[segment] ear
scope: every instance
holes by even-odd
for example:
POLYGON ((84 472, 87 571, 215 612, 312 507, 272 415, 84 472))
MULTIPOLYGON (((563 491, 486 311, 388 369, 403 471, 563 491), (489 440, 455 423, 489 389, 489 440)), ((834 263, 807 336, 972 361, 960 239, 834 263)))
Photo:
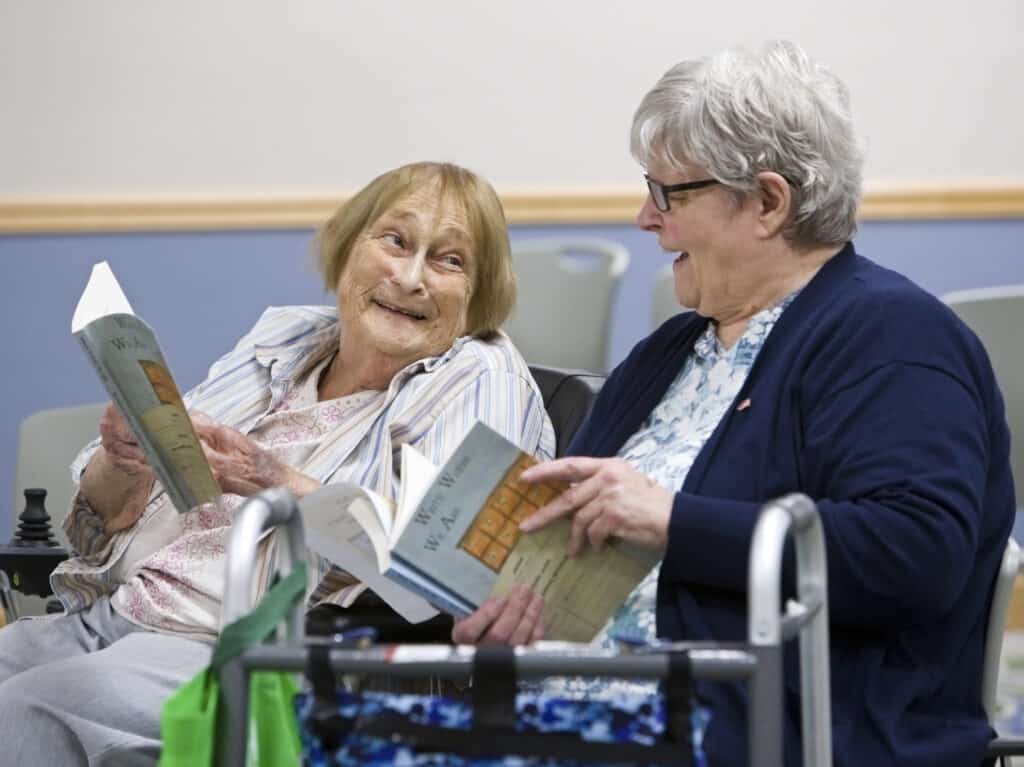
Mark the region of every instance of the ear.
POLYGON ((758 221, 762 236, 769 239, 780 233, 791 217, 793 201, 792 191, 788 182, 778 173, 771 171, 764 171, 757 174, 760 189, 758 221))

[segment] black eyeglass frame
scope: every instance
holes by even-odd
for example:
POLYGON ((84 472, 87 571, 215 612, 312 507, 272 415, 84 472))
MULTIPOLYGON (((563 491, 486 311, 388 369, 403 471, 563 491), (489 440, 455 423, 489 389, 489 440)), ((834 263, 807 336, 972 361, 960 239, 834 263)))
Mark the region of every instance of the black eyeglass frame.
POLYGON ((718 179, 710 178, 670 185, 665 185, 652 179, 649 175, 644 174, 650 196, 657 209, 662 212, 668 212, 671 207, 671 201, 669 195, 681 192, 695 190, 721 183, 718 179))

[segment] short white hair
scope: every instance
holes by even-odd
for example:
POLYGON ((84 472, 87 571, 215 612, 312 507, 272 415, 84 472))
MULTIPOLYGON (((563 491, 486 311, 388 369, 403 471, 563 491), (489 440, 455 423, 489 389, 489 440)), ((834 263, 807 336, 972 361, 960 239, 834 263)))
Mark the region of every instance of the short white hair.
POLYGON ((856 230, 856 211, 861 197, 863 149, 853 127, 847 89, 835 74, 808 57, 802 49, 791 42, 776 41, 755 52, 733 48, 705 58, 681 62, 666 72, 642 101, 635 114, 631 134, 631 153, 645 169, 656 160, 682 171, 684 162, 695 164, 741 196, 758 191, 757 172, 774 171, 787 179, 793 191, 794 215, 784 233, 790 241, 803 245, 835 245, 850 239, 856 230))

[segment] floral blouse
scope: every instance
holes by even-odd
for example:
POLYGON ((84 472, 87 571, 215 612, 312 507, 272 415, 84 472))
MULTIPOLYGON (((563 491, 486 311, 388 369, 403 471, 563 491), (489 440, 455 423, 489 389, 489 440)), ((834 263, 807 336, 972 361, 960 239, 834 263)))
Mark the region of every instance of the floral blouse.
MULTIPOLYGON (((691 467, 705 443, 735 400, 769 334, 782 313, 799 293, 793 293, 775 306, 760 312, 751 318, 743 335, 730 349, 725 349, 717 338, 715 324, 710 324, 694 345, 693 351, 660 402, 617 454, 639 471, 673 492, 681 488, 691 467)), ((600 649, 615 650, 620 638, 637 644, 656 641, 655 611, 659 564, 652 569, 593 640, 592 644, 600 649)), ((621 680, 576 678, 552 679, 544 688, 549 692, 570 697, 615 698, 625 693, 650 693, 656 684, 621 680)))

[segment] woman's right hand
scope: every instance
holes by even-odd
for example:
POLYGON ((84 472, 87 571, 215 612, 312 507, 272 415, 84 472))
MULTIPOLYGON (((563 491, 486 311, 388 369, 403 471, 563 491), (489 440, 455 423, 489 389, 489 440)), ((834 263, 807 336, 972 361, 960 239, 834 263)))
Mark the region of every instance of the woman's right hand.
POLYGON ((151 471, 143 451, 136 440, 127 423, 116 406, 110 404, 103 413, 99 426, 102 446, 113 466, 128 475, 132 476, 151 471))
POLYGON ((95 452, 80 479, 80 492, 93 511, 103 522, 105 532, 109 535, 133 526, 141 516, 145 508, 155 480, 155 475, 145 458, 144 454, 117 408, 111 403, 104 412, 100 422, 101 448, 95 452))
POLYGON ((452 631, 452 641, 456 644, 496 644, 519 645, 528 644, 543 639, 544 632, 543 619, 543 598, 524 585, 515 585, 505 598, 489 598, 472 614, 455 622, 452 631))

